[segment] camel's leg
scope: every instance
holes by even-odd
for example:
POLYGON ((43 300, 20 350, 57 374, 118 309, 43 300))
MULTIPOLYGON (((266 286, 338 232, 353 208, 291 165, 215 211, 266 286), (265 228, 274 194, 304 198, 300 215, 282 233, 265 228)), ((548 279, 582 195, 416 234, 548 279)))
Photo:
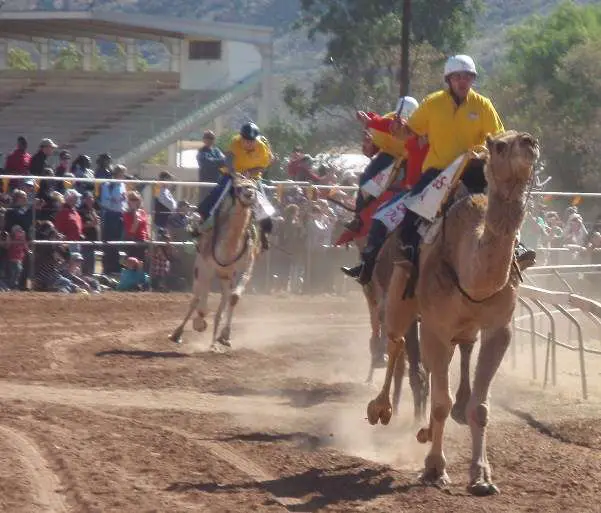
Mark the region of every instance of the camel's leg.
POLYGON ((204 332, 208 326, 206 319, 208 312, 208 298, 213 270, 211 266, 198 253, 196 260, 194 270, 193 296, 197 298, 197 315, 193 322, 194 329, 199 332, 204 332))
POLYGON ((414 421, 416 424, 424 421, 426 413, 428 396, 429 396, 429 374, 422 365, 419 344, 419 337, 418 322, 415 321, 407 333, 406 338, 406 345, 407 357, 409 364, 409 379, 414 401, 414 421))
POLYGON ((488 461, 486 449, 486 429, 489 418, 489 408, 488 399, 491 382, 499 367, 511 340, 511 329, 508 325, 491 332, 487 330, 482 332, 482 340, 475 372, 473 391, 467 407, 468 420, 472 437, 472 460, 470 470, 470 484, 468 488, 469 492, 478 496, 495 494, 499 491, 492 482, 490 465, 488 461))
POLYGON ((220 302, 217 309, 214 320, 213 343, 212 348, 215 348, 217 343, 225 345, 229 345, 229 335, 227 344, 221 341, 221 335, 218 336, 219 330, 221 323, 222 316, 225 310, 227 316, 227 311, 231 295, 231 278, 220 278, 221 294, 220 302))
POLYGON ((471 395, 470 370, 471 355, 476 342, 459 342, 460 354, 460 381, 456 395, 455 402, 451 411, 451 417, 459 424, 465 425, 468 424, 466 413, 467 405, 471 395))
MULTIPOLYGON (((432 441, 431 449, 425 460, 425 467, 422 477, 423 483, 442 487, 446 486, 450 481, 446 472, 446 461, 443 450, 443 438, 445 422, 450 412, 453 403, 449 387, 449 379, 448 375, 449 367, 455 347, 450 342, 443 339, 424 322, 422 328, 420 344, 422 357, 425 365, 430 371, 432 385, 431 398, 430 426, 426 436, 432 441)), ((422 429, 418 435, 418 440, 423 442, 426 437, 422 429)))
MULTIPOLYGON (((399 410, 403 379, 405 374, 406 367, 405 356, 403 355, 399 355, 402 356, 397 358, 394 375, 394 384, 392 400, 393 414, 397 415, 399 410)), ((405 349, 406 351, 407 340, 405 340, 405 349)))
POLYGON ((370 341, 370 353, 371 357, 370 366, 366 382, 371 384, 373 380, 374 369, 383 365, 384 361, 384 348, 382 347, 381 332, 381 309, 376 298, 376 292, 372 283, 363 287, 363 292, 367 302, 370 319, 371 332, 370 341))
POLYGON ((207 306, 210 278, 210 273, 200 254, 197 254, 194 267, 193 288, 193 296, 187 314, 180 324, 172 333, 169 337, 170 340, 178 344, 182 342, 182 336, 185 326, 196 310, 199 316, 194 321, 194 329, 198 331, 204 331, 207 326, 205 318, 208 309, 207 306))
POLYGON ((385 319, 387 327, 386 331, 388 339, 388 359, 385 379, 383 387, 377 398, 371 401, 368 406, 368 419, 371 424, 376 424, 379 420, 384 424, 388 423, 392 415, 392 406, 390 400, 390 388, 398 357, 404 357, 405 333, 417 315, 417 302, 413 299, 403 301, 402 297, 409 274, 406 266, 395 266, 391 278, 386 299, 385 319))
POLYGON ((254 263, 254 258, 250 257, 244 272, 240 273, 237 279, 234 276, 227 286, 227 296, 224 294, 225 324, 219 336, 216 340, 221 344, 227 347, 231 347, 231 327, 234 310, 250 279, 254 263))

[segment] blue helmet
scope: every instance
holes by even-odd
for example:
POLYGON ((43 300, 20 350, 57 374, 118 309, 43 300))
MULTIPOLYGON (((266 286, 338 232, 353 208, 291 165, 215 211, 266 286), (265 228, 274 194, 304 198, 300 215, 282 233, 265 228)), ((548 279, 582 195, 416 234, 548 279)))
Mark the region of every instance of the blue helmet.
POLYGON ((252 141, 257 139, 260 134, 260 129, 255 123, 251 122, 247 122, 241 126, 240 131, 241 138, 252 141))

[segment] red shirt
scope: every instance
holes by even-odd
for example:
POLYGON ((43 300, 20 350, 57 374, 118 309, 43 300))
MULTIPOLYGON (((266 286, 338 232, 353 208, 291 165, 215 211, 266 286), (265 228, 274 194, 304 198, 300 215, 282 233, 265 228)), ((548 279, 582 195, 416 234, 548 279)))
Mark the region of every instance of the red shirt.
POLYGON ((128 211, 123 214, 123 223, 125 234, 125 238, 128 240, 144 241, 149 240, 149 235, 148 216, 144 209, 138 209, 136 212, 128 211), (133 230, 134 217, 137 213, 139 220, 135 233, 133 230))
POLYGON ((83 224, 80 215, 76 209, 65 204, 57 214, 56 214, 54 223, 57 230, 64 235, 66 241, 78 241, 82 240, 83 230, 83 224))
POLYGON ((7 156, 5 165, 5 169, 7 174, 28 174, 31 159, 31 155, 25 151, 19 149, 15 149, 11 154, 7 156))
POLYGON ((406 140, 405 145, 407 152, 406 175, 402 184, 408 188, 412 188, 418 181, 421 177, 422 173, 422 165, 428 153, 429 145, 427 144, 420 148, 418 137, 419 136, 413 135, 406 140))

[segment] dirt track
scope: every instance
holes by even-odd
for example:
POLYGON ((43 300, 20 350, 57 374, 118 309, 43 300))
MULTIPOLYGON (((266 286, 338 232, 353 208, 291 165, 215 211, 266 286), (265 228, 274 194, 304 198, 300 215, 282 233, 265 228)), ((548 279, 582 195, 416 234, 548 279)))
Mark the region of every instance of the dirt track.
POLYGON ((176 347, 165 338, 184 312, 187 297, 178 295, 108 295, 101 297, 64 297, 30 294, 3 295, 0 374, 0 512, 281 512, 405 512, 475 512, 558 511, 574 513, 601 511, 601 362, 589 362, 590 401, 581 401, 571 360, 559 358, 559 387, 544 392, 527 378, 526 349, 516 352, 523 361, 514 372, 508 363, 494 385, 489 454, 501 495, 481 500, 465 494, 470 450, 468 430, 448 422, 447 455, 453 486, 445 492, 418 486, 417 476, 427 448, 416 443, 408 394, 403 397, 403 413, 387 427, 370 427, 364 418, 366 402, 378 392, 363 383, 367 370, 367 313, 359 294, 348 298, 318 297, 244 297, 234 322, 233 354, 218 355, 207 352, 208 336, 187 331, 185 344, 176 347))

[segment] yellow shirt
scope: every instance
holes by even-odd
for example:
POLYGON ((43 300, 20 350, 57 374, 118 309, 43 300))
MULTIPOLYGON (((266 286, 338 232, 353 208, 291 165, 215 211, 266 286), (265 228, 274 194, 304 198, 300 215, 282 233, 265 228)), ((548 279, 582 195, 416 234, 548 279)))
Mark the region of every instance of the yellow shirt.
POLYGON ((369 126, 369 131, 372 137, 373 143, 383 152, 393 156, 396 159, 401 158, 405 158, 407 154, 404 141, 400 140, 390 132, 390 124, 388 120, 392 121, 396 116, 396 112, 393 111, 382 116, 377 123, 372 122, 372 126, 369 126))
POLYGON ((251 177, 257 179, 261 177, 263 170, 271 164, 273 157, 269 144, 264 137, 257 138, 254 150, 248 151, 244 149, 240 135, 234 136, 230 145, 229 151, 232 155, 232 163, 234 171, 241 174, 247 175, 247 171, 257 168, 261 171, 252 173, 251 177))
POLYGON ((499 116, 490 100, 472 90, 468 94, 466 100, 458 107, 448 90, 443 90, 427 96, 408 121, 408 127, 419 136, 427 135, 429 143, 429 150, 422 167, 422 171, 432 168, 443 169, 449 165, 460 155, 477 145, 484 145, 487 134, 494 135, 505 130, 499 116))

